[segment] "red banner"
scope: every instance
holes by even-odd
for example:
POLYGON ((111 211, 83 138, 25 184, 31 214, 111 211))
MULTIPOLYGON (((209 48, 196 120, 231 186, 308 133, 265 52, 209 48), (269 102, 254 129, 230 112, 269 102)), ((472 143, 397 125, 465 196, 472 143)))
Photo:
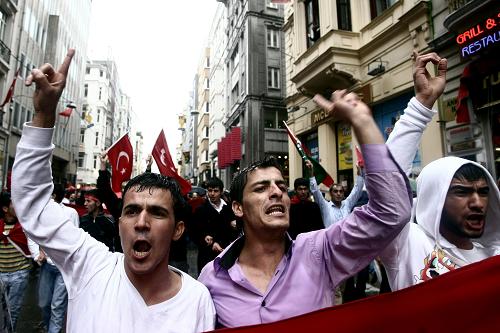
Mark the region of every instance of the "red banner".
POLYGON ((229 135, 230 139, 231 151, 231 162, 238 161, 236 160, 241 160, 241 128, 239 127, 233 127, 229 135))
POLYGON ((6 96, 4 99, 4 100, 0 106, 0 108, 4 107, 6 104, 11 102, 13 97, 16 83, 20 68, 16 71, 13 80, 10 86, 6 96))
POLYGON ((345 333, 358 332, 497 332, 500 326, 500 318, 497 307, 500 296, 500 289, 498 285, 500 278, 500 257, 496 256, 481 262, 464 267, 437 277, 427 282, 395 292, 381 295, 350 303, 321 310, 275 323, 237 328, 222 331, 229 332, 274 333, 279 332, 295 333, 304 332, 341 332, 345 333))

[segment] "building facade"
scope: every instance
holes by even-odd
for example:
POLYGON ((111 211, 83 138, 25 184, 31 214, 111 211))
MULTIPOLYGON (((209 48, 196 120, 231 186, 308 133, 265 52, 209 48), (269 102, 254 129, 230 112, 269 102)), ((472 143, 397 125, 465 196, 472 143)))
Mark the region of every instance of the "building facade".
MULTIPOLYGON (((254 161, 263 159, 267 155, 276 155, 282 163, 285 177, 288 177, 288 155, 287 136, 282 123, 287 117, 286 109, 284 103, 285 92, 284 85, 285 80, 284 63, 285 58, 283 32, 283 7, 273 3, 269 0, 224 0, 218 0, 226 6, 227 23, 226 28, 227 41, 225 62, 226 70, 225 88, 226 102, 226 114, 224 124, 226 133, 231 132, 234 127, 241 129, 241 136, 236 140, 240 142, 232 142, 233 149, 241 148, 237 155, 242 158, 226 158, 224 180, 227 185, 230 181, 232 176, 241 167, 245 167, 254 161)), ((221 156, 218 156, 219 168, 221 168, 221 156)))
MULTIPOLYGON (((285 37, 286 45, 287 83, 286 99, 289 126, 336 181, 351 188, 355 173, 357 140, 348 125, 326 116, 312 101, 314 94, 319 93, 329 98, 334 90, 347 89, 357 92, 372 109, 376 121, 386 139, 413 94, 412 51, 427 52, 432 38, 432 24, 429 13, 432 7, 430 1, 374 0, 351 1, 347 0, 295 0, 285 6, 285 37)), ((443 155, 443 149, 439 119, 434 119, 423 136, 421 146, 414 160, 414 173, 418 174, 422 166, 443 155)), ((290 142, 290 181, 305 174, 304 166, 294 147, 290 142)))
POLYGON ((122 136, 128 133, 134 148, 141 147, 140 151, 134 149, 134 161, 139 157, 142 159, 142 133, 131 133, 133 112, 130 97, 120 89, 118 72, 115 62, 109 60, 101 61, 96 60, 87 62, 84 89, 84 102, 81 115, 78 160, 78 169, 77 184, 84 185, 92 185, 96 183, 100 166, 100 155, 122 136))
POLYGON ((61 112, 68 108, 72 110, 67 117, 60 116, 56 120, 54 138, 55 147, 52 163, 54 182, 74 182, 76 177, 79 127, 80 123, 77 110, 81 110, 83 89, 82 85, 85 68, 91 9, 91 1, 21 0, 17 1, 0 1, 0 10, 1 19, 0 30, 2 34, 4 62, 0 67, 0 72, 5 75, 0 77, 0 87, 2 96, 6 96, 8 89, 13 81, 17 79, 12 102, 4 107, 2 123, 3 130, 0 136, 0 146, 3 145, 2 180, 5 184, 8 175, 3 170, 10 170, 13 164, 17 144, 21 135, 23 123, 30 120, 33 115, 32 98, 34 87, 25 87, 23 81, 29 74, 32 69, 46 63, 52 63, 56 68, 62 63, 69 47, 77 49, 71 66, 65 90, 60 100, 57 111, 61 112), (10 50, 5 49, 10 44, 10 50))
POLYGON ((482 163, 497 180, 500 176, 500 63, 498 59, 500 48, 500 2, 493 0, 464 0, 462 1, 434 1, 432 13, 434 30, 434 38, 430 43, 433 50, 448 59, 447 85, 442 99, 440 116, 443 126, 444 154, 458 156, 482 163), (459 101, 462 107, 456 107, 459 101))

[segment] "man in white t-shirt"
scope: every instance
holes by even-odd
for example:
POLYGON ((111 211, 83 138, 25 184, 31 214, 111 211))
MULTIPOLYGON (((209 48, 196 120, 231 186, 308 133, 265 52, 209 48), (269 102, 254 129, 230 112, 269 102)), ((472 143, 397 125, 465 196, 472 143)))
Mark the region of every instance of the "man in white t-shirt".
MULTIPOLYGON (((411 223, 407 224, 401 232, 380 255, 387 272, 389 283, 392 290, 397 290, 423 282, 445 273, 500 253, 500 194, 490 173, 480 164, 469 160, 452 156, 448 156, 434 161, 424 167, 417 180, 417 197, 414 201, 414 212, 411 223)), ((418 55, 415 51, 414 56, 415 61, 414 80, 416 96, 410 100, 404 113, 397 122, 387 141, 387 145, 402 169, 409 173, 424 130, 436 112, 431 109, 445 88, 447 65, 447 60, 434 53, 418 55), (429 62, 437 66, 437 75, 433 77, 425 68, 429 62)))
POLYGON ((32 123, 25 123, 22 137, 18 145, 12 176, 14 206, 28 236, 40 245, 51 258, 61 273, 68 290, 68 309, 67 332, 199 332, 213 330, 215 321, 215 311, 208 289, 188 275, 168 265, 170 242, 179 238, 184 231, 183 214, 186 207, 177 183, 170 178, 155 174, 143 174, 131 180, 123 190, 123 208, 120 220, 120 234, 124 253, 111 253, 105 245, 97 241, 82 230, 67 222, 67 218, 60 206, 50 199, 53 187, 50 160, 54 146, 51 141, 58 102, 64 88, 69 67, 75 50, 69 50, 64 62, 56 72, 48 63, 33 71, 26 81, 26 85, 36 84, 33 100, 35 112, 32 123))

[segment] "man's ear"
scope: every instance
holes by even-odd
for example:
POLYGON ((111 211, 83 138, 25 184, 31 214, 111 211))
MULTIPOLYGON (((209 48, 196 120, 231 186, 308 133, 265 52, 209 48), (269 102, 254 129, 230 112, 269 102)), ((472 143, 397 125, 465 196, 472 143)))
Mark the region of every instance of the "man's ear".
POLYGON ((233 201, 232 204, 232 209, 235 215, 236 216, 241 218, 243 215, 242 204, 236 201, 233 201))
POLYGON ((183 221, 177 221, 175 225, 174 232, 172 238, 172 240, 177 241, 182 235, 185 229, 185 225, 183 221))

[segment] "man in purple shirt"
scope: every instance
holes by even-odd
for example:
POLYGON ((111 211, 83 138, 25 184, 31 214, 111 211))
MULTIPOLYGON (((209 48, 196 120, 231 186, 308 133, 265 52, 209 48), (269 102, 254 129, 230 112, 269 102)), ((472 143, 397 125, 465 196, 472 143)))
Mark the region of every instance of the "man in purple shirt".
POLYGON ((232 209, 237 217, 243 221, 244 234, 214 260, 205 266, 199 278, 209 289, 216 307, 219 326, 231 327, 272 322, 309 312, 333 305, 332 297, 335 286, 367 265, 400 231, 410 218, 411 192, 407 178, 395 161, 385 145, 383 137, 373 119, 369 108, 354 94, 348 94, 344 91, 335 91, 330 101, 318 95, 313 99, 327 112, 332 113, 336 119, 342 119, 350 122, 361 146, 365 160, 366 184, 370 197, 370 202, 330 228, 299 235, 293 242, 286 233, 289 223, 290 198, 287 193, 287 185, 275 160, 271 158, 253 164, 239 173, 234 179, 231 186, 232 209))

